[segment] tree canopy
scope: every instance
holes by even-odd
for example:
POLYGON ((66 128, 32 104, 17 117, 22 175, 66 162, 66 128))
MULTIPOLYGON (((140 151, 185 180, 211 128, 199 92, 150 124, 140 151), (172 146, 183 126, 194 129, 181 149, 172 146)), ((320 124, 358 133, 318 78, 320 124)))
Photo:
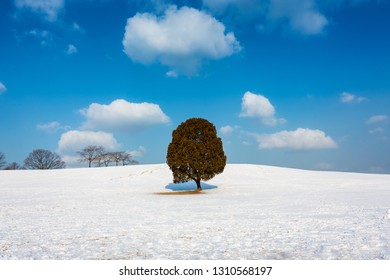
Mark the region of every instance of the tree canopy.
POLYGON ((96 146, 90 145, 85 147, 81 150, 77 152, 80 156, 79 161, 82 162, 88 162, 88 166, 91 167, 94 162, 98 167, 111 165, 109 164, 114 162, 117 167, 120 163, 124 166, 130 164, 137 164, 138 162, 132 159, 133 155, 131 153, 122 151, 112 152, 106 152, 103 146, 96 146))
POLYGON ((98 159, 100 160, 100 158, 104 153, 104 149, 102 146, 97 146, 91 145, 84 147, 82 150, 77 152, 80 156, 79 162, 88 162, 89 167, 91 167, 92 162, 98 159))
POLYGON ((57 154, 47 150, 41 149, 36 149, 30 153, 24 161, 24 164, 26 168, 31 169, 58 169, 65 168, 65 162, 61 160, 61 157, 57 154))
POLYGON ((217 132, 215 126, 207 120, 200 118, 191 118, 180 124, 172 133, 172 142, 169 144, 167 154, 167 163, 173 173, 173 183, 179 183, 186 182, 193 179, 197 185, 197 189, 201 191, 201 180, 207 181, 223 171, 226 164, 226 157, 223 149, 222 140, 217 136, 217 132))

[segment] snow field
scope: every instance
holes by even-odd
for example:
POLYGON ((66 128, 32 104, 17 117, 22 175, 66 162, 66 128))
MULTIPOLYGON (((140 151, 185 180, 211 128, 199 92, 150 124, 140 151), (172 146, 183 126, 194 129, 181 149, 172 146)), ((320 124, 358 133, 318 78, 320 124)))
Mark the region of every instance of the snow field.
POLYGON ((208 259, 390 259, 390 175, 380 175, 309 171, 254 165, 227 165, 224 172, 206 183, 215 188, 205 190, 200 195, 157 195, 161 192, 173 192, 165 187, 172 182, 172 175, 166 164, 120 167, 34 171, 0 171, 0 259, 208 259))

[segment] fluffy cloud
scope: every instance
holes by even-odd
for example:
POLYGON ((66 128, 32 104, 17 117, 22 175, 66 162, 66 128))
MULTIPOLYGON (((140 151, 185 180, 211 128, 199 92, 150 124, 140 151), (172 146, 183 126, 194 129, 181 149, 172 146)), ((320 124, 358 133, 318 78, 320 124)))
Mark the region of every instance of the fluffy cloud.
POLYGON ((161 109, 158 104, 146 103, 131 103, 122 99, 118 99, 108 105, 95 103, 92 103, 88 108, 81 110, 82 115, 86 116, 86 120, 82 126, 82 129, 89 130, 126 131, 131 131, 158 124, 165 124, 170 122, 169 118, 161 109))
POLYGON ((242 99, 241 110, 240 117, 244 117, 257 118, 261 120, 263 124, 270 126, 274 126, 274 125, 287 122, 285 119, 279 119, 275 118, 275 108, 265 96, 252 93, 248 91, 244 95, 242 99))
POLYGON ((220 128, 220 132, 223 134, 228 135, 226 134, 230 134, 234 131, 234 127, 233 127, 229 125, 225 126, 224 126, 220 128))
POLYGON ((257 140, 259 144, 259 149, 266 149, 281 148, 295 150, 305 150, 324 149, 337 148, 337 145, 333 139, 320 130, 315 130, 299 128, 294 131, 282 131, 274 134, 266 135, 258 135, 257 140))
POLYGON ((193 8, 185 7, 178 9, 174 6, 166 10, 164 16, 158 17, 149 13, 137 14, 133 17, 128 19, 124 36, 123 41, 124 52, 134 61, 144 64, 150 64, 158 62, 171 68, 172 73, 194 75, 200 68, 204 60, 215 60, 227 57, 241 50, 241 48, 233 33, 229 33, 225 34, 225 26, 220 22, 206 13, 193 8))
POLYGON ((388 119, 389 119, 387 115, 375 115, 373 116, 368 119, 366 123, 372 125, 370 124, 374 124, 388 121, 388 119))
POLYGON ((0 95, 5 92, 6 92, 7 88, 5 86, 1 81, 0 84, 0 95))
POLYGON ((31 10, 42 14, 45 15, 46 20, 51 21, 56 21, 59 12, 63 9, 64 5, 64 0, 15 0, 15 3, 16 7, 21 8, 26 8, 31 10))
POLYGON ((126 151, 129 153, 134 157, 143 157, 146 151, 145 147, 141 146, 140 145, 137 149, 130 151, 126 151))
POLYGON ((98 131, 86 131, 72 130, 66 132, 62 134, 58 144, 58 152, 61 154, 67 154, 65 155, 73 154, 78 151, 89 145, 103 146, 106 150, 114 150, 118 149, 120 145, 117 142, 113 135, 114 134, 98 131))
POLYGON ((340 94, 340 101, 343 103, 351 104, 354 103, 359 103, 363 102, 367 100, 365 97, 360 97, 347 92, 344 92, 340 94))

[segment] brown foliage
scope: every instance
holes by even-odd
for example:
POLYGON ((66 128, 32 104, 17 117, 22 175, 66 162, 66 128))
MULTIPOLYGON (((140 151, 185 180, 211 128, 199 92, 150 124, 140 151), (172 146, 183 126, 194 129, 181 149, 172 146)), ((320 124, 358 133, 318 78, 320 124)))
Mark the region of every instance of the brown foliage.
POLYGON ((172 142, 168 145, 167 159, 167 163, 173 173, 173 179, 174 183, 186 182, 193 179, 197 184, 198 189, 201 189, 200 180, 206 181, 212 178, 217 174, 222 173, 226 164, 226 157, 224 153, 221 139, 217 137, 217 132, 215 126, 207 120, 199 118, 192 118, 180 124, 172 134, 172 142))

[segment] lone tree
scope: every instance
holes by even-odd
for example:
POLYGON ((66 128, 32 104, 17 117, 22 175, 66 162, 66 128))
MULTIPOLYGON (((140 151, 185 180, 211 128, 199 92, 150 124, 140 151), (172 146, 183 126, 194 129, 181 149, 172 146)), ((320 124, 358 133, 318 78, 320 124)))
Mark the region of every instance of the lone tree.
POLYGON ((26 168, 31 169, 60 169, 65 168, 65 162, 62 161, 60 156, 57 154, 47 150, 41 149, 37 149, 33 151, 32 151, 24 161, 24 164, 26 168))
POLYGON ((172 142, 169 144, 167 154, 167 163, 173 174, 173 183, 180 183, 192 180, 196 182, 198 190, 202 190, 200 180, 208 180, 212 178, 217 174, 222 173, 226 164, 226 158, 221 139, 217 137, 217 132, 215 126, 207 120, 200 118, 191 118, 180 124, 172 134, 172 142))

